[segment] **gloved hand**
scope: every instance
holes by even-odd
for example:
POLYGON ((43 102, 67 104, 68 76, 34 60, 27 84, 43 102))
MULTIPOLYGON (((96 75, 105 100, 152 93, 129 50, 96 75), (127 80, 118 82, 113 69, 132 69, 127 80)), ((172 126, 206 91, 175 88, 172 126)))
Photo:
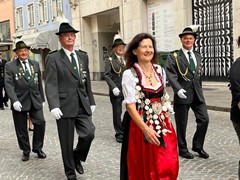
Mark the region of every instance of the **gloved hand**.
POLYGON ((95 105, 91 105, 91 108, 92 114, 95 110, 96 106, 95 105))
POLYGON ((120 92, 120 91, 116 86, 112 91, 114 95, 115 96, 119 96, 120 92))
POLYGON ((13 103, 13 106, 15 110, 21 112, 22 105, 21 104, 19 101, 17 101, 13 103))
POLYGON ((188 97, 183 93, 186 93, 186 90, 182 89, 180 89, 177 93, 180 98, 185 99, 188 97))
POLYGON ((55 108, 51 110, 51 113, 54 118, 58 120, 59 119, 60 119, 63 114, 61 110, 59 108, 55 108))

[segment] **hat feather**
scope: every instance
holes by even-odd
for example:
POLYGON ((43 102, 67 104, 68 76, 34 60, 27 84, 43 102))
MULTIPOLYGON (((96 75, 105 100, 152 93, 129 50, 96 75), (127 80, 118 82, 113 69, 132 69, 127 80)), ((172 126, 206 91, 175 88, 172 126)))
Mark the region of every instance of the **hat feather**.
POLYGON ((121 35, 119 34, 115 34, 114 38, 113 39, 113 44, 115 40, 118 39, 122 39, 121 35))
POLYGON ((193 32, 197 32, 198 28, 202 25, 189 25, 191 26, 186 26, 190 28, 191 28, 193 32))

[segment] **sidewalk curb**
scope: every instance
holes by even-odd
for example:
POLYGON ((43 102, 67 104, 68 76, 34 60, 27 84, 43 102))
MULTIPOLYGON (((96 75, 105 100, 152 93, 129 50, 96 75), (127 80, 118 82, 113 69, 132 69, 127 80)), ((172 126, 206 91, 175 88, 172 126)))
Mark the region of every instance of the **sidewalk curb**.
MULTIPOLYGON (((230 112, 230 108, 225 107, 221 107, 215 106, 207 105, 207 109, 210 110, 224 112, 230 112)), ((109 95, 105 93, 93 92, 94 95, 105 96, 109 96, 109 95)))

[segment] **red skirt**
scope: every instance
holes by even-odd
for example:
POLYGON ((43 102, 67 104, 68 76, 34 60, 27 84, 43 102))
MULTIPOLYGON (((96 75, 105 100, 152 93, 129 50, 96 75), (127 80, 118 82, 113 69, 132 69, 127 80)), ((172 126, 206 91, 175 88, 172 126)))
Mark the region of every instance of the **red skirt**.
POLYGON ((129 133, 128 141, 127 158, 127 164, 128 180, 176 180, 178 175, 179 167, 178 153, 177 146, 177 140, 175 131, 170 121, 166 118, 166 124, 171 133, 167 133, 166 136, 163 136, 166 147, 158 146, 150 144, 144 142, 144 137, 143 133, 139 127, 135 123, 132 119, 130 122, 129 133))

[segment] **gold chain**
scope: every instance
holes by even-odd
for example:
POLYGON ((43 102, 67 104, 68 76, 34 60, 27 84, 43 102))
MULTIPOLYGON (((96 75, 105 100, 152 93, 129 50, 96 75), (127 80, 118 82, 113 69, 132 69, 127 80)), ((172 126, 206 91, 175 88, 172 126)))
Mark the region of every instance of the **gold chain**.
POLYGON ((110 57, 108 58, 110 62, 114 72, 119 75, 120 75, 122 71, 122 67, 120 65, 120 70, 118 71, 117 72, 112 63, 112 58, 110 57))
POLYGON ((188 72, 188 66, 186 69, 185 73, 182 72, 179 65, 177 58, 177 53, 175 52, 174 51, 173 55, 175 59, 178 69, 179 72, 182 77, 185 81, 189 81, 189 80, 186 76, 188 72))

